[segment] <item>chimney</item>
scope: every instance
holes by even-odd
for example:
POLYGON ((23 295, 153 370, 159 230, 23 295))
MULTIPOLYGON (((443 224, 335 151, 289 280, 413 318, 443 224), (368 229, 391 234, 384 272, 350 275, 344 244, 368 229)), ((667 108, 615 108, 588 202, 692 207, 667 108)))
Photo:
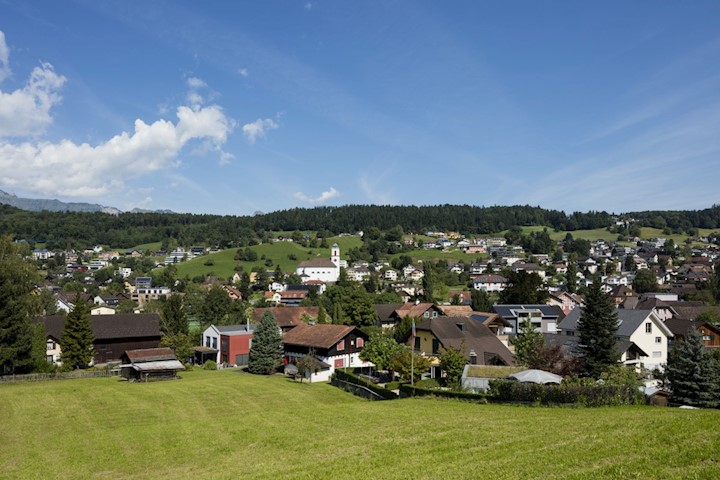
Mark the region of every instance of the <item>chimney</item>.
POLYGON ((473 365, 477 365, 477 355, 475 351, 473 350, 471 350, 469 354, 470 360, 470 364, 473 365))

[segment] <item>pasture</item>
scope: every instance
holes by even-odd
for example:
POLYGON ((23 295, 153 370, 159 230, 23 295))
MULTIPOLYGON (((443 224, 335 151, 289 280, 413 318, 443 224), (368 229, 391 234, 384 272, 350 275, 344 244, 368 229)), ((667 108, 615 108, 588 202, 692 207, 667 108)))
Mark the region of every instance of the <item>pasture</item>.
POLYGON ((370 403, 326 384, 295 383, 281 376, 259 377, 233 370, 215 371, 196 370, 181 373, 181 380, 132 385, 114 377, 0 385, 0 415, 4 420, 0 433, 2 478, 223 479, 254 478, 467 479, 488 478, 499 479, 718 478, 720 443, 720 411, 686 410, 654 407, 576 408, 551 408, 487 405, 423 398, 370 403))

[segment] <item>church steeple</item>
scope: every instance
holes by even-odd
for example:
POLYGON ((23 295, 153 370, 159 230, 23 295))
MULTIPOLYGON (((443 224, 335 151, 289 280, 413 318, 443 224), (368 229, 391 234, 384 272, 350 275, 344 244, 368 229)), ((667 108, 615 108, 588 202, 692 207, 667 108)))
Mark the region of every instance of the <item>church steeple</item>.
POLYGON ((332 244, 331 253, 331 260, 338 268, 340 265, 340 249, 337 243, 332 244))

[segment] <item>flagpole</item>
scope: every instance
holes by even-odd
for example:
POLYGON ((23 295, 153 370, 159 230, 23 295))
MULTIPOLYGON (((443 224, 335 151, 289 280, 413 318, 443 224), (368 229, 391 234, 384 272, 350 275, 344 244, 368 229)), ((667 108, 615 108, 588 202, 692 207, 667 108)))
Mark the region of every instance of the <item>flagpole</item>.
POLYGON ((411 386, 415 387, 414 386, 414 349, 416 332, 415 327, 415 320, 413 317, 412 322, 412 331, 411 354, 411 386))

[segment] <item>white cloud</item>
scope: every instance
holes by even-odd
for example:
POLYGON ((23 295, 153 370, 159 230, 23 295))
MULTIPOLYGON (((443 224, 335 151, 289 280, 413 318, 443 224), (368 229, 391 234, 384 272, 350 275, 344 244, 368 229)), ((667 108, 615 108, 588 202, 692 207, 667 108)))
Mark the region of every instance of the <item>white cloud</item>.
POLYGON ((198 89, 202 88, 207 87, 207 86, 206 82, 199 78, 195 77, 189 77, 186 81, 188 87, 192 89, 198 89))
POLYGON ((330 186, 329 190, 323 192, 317 197, 310 197, 302 192, 298 192, 294 194, 294 197, 299 200, 308 203, 312 205, 320 205, 331 199, 339 197, 340 193, 334 188, 330 186))
POLYGON ((0 31, 0 83, 12 73, 9 66, 9 49, 5 41, 4 31, 0 31))
POLYGON ((189 104, 196 107, 202 106, 206 103, 204 96, 199 93, 199 90, 207 88, 207 83, 203 80, 197 77, 189 77, 185 80, 189 90, 186 98, 189 104))
POLYGON ((312 2, 307 1, 304 5, 305 10, 310 11, 313 7, 314 6, 312 2))
MULTIPOLYGON (((0 90, 0 138, 27 136, 36 136, 42 134, 53 121, 49 111, 62 100, 62 96, 58 93, 66 81, 66 77, 56 74, 51 64, 43 63, 38 67, 34 68, 27 83, 23 88, 7 93, 0 90)), ((4 41, 0 42, 4 45, 4 41)))
POLYGON ((278 127, 277 123, 270 119, 258 119, 254 122, 243 125, 242 130, 244 135, 251 144, 255 143, 255 142, 258 137, 262 138, 266 136, 266 131, 277 129, 278 127))
POLYGON ((239 70, 238 68, 238 73, 243 77, 247 78, 249 76, 249 72, 247 68, 240 68, 239 70))
POLYGON ((219 106, 210 106, 200 109, 182 106, 177 109, 177 124, 161 119, 149 125, 137 118, 133 133, 123 132, 98 145, 77 144, 69 140, 53 143, 46 142, 36 143, 25 142, 20 144, 0 143, 0 184, 12 188, 19 188, 40 194, 73 197, 90 197, 104 195, 123 186, 125 179, 138 177, 162 169, 178 165, 177 157, 182 148, 192 140, 208 140, 223 154, 220 148, 233 128, 234 122, 225 115, 219 106))

